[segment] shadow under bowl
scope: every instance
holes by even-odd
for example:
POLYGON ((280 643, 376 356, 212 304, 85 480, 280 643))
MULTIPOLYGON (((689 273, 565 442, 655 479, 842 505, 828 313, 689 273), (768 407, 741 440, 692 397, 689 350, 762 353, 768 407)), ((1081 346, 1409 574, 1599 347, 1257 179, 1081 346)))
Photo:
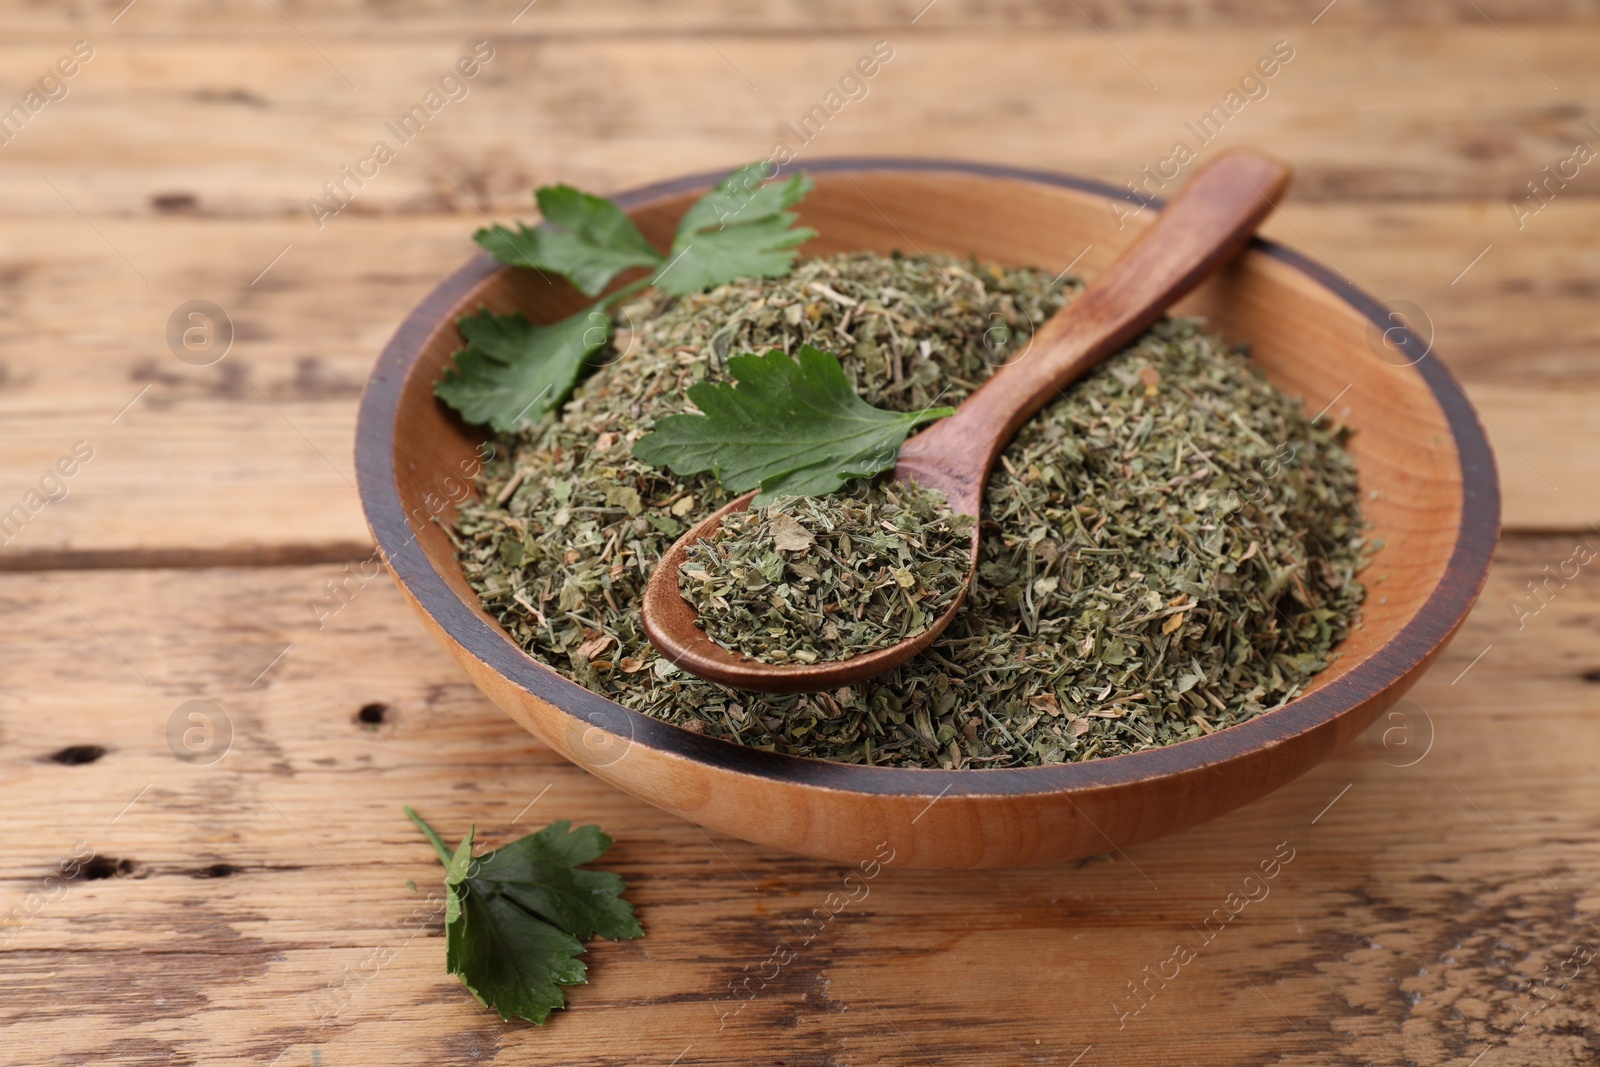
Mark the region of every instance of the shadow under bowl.
MULTIPOLYGON (((1362 622, 1300 698, 1248 722, 1166 747, 1081 763, 1009 769, 945 771, 849 765, 778 755, 690 733, 591 693, 523 652, 480 607, 435 516, 449 523, 470 483, 484 436, 436 401, 431 388, 461 343, 454 320, 481 305, 547 322, 575 311, 587 302, 574 289, 480 255, 443 282, 406 319, 377 362, 361 402, 356 444, 360 495, 368 523, 393 575, 430 631, 493 702, 571 761, 620 788, 699 825, 765 845, 850 863, 891 852, 899 867, 988 868, 1053 862, 1124 848, 1198 824, 1257 799, 1301 775, 1366 728, 1417 680, 1466 617, 1485 581, 1498 534, 1499 492, 1492 454, 1471 406, 1426 339, 1335 273, 1273 242, 1257 239, 1239 259, 1172 310, 1204 316, 1230 340, 1250 343, 1253 358, 1274 385, 1355 429, 1349 448, 1358 462, 1365 514, 1383 546, 1363 576, 1370 586, 1362 622)), ((804 248, 809 256, 855 250, 941 252, 1094 277, 1155 218, 1127 194, 1093 180, 979 164, 895 159, 844 159, 806 164, 817 186, 800 207, 801 221, 821 234, 804 248)), ((617 197, 658 248, 669 245, 678 217, 721 176, 707 173, 656 185, 617 197)))

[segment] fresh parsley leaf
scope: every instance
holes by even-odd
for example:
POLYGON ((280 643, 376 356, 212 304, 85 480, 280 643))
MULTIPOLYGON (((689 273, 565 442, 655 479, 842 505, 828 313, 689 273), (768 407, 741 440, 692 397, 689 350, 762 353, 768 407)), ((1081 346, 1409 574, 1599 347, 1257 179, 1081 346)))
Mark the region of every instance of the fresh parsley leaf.
POLYGON ((678 296, 744 278, 781 276, 791 269, 801 243, 817 235, 815 230, 795 226, 796 214, 789 210, 813 187, 809 178, 799 173, 782 182, 761 182, 765 163, 753 163, 733 172, 688 210, 681 221, 668 259, 651 279, 654 287, 678 296))
POLYGON ((761 488, 753 506, 762 506, 777 495, 823 495, 838 490, 849 478, 870 476, 893 467, 905 437, 919 424, 955 413, 953 407, 901 413, 871 407, 857 395, 834 357, 808 345, 800 348, 798 362, 775 348, 765 356, 747 353, 730 358, 727 365, 737 384, 701 382, 688 387, 688 397, 702 413, 665 416, 633 446, 635 457, 684 475, 710 470, 732 492, 761 488))
POLYGON ((535 197, 546 224, 534 228, 518 222, 515 232, 502 224, 478 231, 473 238, 504 264, 561 274, 588 296, 597 296, 619 272, 634 266, 657 266, 664 258, 652 247, 625 212, 613 202, 563 185, 539 188, 535 197))
POLYGON ((485 310, 457 322, 467 346, 456 353, 455 364, 435 385, 435 394, 471 424, 488 424, 502 433, 539 420, 564 402, 588 358, 608 340, 612 326, 607 308, 621 298, 649 284, 676 296, 747 277, 776 277, 787 272, 812 230, 795 227, 793 207, 812 186, 802 174, 781 182, 763 182, 764 162, 737 169, 688 209, 681 221, 669 259, 657 252, 622 209, 610 201, 563 185, 540 188, 535 195, 545 222, 537 227, 496 225, 476 232, 475 240, 504 264, 559 274, 590 297, 601 293, 621 271, 638 266, 655 267, 654 272, 557 324, 533 325, 519 314, 503 316, 485 310))
POLYGON ((589 356, 604 344, 611 333, 611 317, 601 310, 584 310, 550 325, 533 325, 519 311, 506 316, 484 309, 458 320, 458 327, 467 345, 455 353, 454 364, 435 385, 435 394, 459 412, 468 423, 491 425, 496 431, 510 432, 526 423, 536 422, 566 399, 589 356))
POLYGON ((458 975, 482 1006, 496 1010, 504 1020, 517 1016, 541 1024, 551 1011, 565 1006, 561 986, 587 982, 586 966, 576 957, 584 951, 581 941, 596 936, 627 940, 644 935, 632 907, 619 896, 627 887, 619 875, 577 868, 598 858, 613 842, 594 825, 573 829, 565 819, 506 846, 473 859, 471 830, 453 854, 428 824, 408 807, 404 811, 430 839, 446 868, 447 971, 458 975))
POLYGON ((799 173, 786 182, 767 181, 764 176, 765 162, 758 162, 743 166, 724 177, 712 190, 690 206, 680 221, 678 230, 679 236, 731 223, 748 222, 778 214, 797 203, 812 187, 810 180, 799 173))

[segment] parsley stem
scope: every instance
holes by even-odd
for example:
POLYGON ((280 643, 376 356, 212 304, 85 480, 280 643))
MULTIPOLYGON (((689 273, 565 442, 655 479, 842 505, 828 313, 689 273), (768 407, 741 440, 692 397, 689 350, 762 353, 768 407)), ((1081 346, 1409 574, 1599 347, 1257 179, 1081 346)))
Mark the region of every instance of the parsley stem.
POLYGON ((453 858, 453 853, 446 846, 435 830, 428 824, 408 805, 403 808, 405 813, 418 827, 430 841, 433 845, 443 864, 448 868, 453 858))

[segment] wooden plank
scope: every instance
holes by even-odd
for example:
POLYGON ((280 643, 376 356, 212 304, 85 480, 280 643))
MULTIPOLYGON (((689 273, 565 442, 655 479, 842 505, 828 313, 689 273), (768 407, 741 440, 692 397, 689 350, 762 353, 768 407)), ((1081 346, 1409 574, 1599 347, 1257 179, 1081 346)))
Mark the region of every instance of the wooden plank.
MULTIPOLYGON (((469 238, 485 219, 457 197, 440 212, 403 219, 341 216, 319 231, 306 220, 163 217, 11 220, 0 233, 0 351, 0 410, 16 411, 68 378, 76 392, 93 391, 92 408, 112 404, 107 419, 144 383, 158 376, 157 394, 186 402, 251 390, 236 368, 241 359, 280 362, 283 381, 272 386, 274 399, 333 400, 357 395, 372 357, 405 312, 450 271, 477 250, 469 238), (235 321, 236 343, 227 360, 211 369, 185 365, 171 354, 164 335, 171 312, 193 298, 219 303, 235 321)), ((1469 201, 1394 206, 1359 203, 1300 203, 1291 197, 1264 227, 1265 234, 1327 264, 1433 333, 1438 351, 1468 383, 1564 388, 1600 384, 1600 324, 1591 310, 1600 285, 1600 263, 1591 252, 1600 235, 1600 201, 1581 198, 1555 203, 1518 235, 1508 215, 1469 201)), ((530 206, 502 211, 496 218, 536 217, 530 206)), ((621 185, 610 180, 594 188, 614 193, 621 185)))
MULTIPOLYGON (((414 303, 473 250, 467 235, 483 220, 462 210, 404 220, 344 217, 318 234, 268 219, 140 218, 102 220, 97 230, 81 220, 17 220, 0 231, 0 283, 7 296, 0 332, 0 513, 25 500, 49 470, 81 440, 95 455, 68 484, 69 496, 40 510, 0 552, 0 567, 303 561, 359 558, 369 542, 351 487, 352 423, 361 385, 384 339, 414 303), (166 322, 181 303, 209 299, 227 311, 236 333, 232 350, 212 367, 186 364, 167 348, 166 322)), ((1600 227, 1600 204, 1576 200, 1551 206, 1547 226, 1510 241, 1472 203, 1413 205, 1404 211, 1364 204, 1290 204, 1267 232, 1327 261, 1384 299, 1422 308, 1443 357, 1467 383, 1500 457, 1510 529, 1585 529, 1596 520, 1600 470, 1592 448, 1600 397, 1600 345, 1590 294, 1600 281, 1590 248, 1600 227), (1456 280, 1486 243, 1494 247, 1456 280)))
MULTIPOLYGON (((1559 25, 1517 27, 1514 41, 1487 23, 1372 31, 1336 24, 1340 6, 1323 22, 1216 29, 1141 29, 1106 37, 1094 32, 983 28, 925 34, 919 27, 806 35, 730 34, 715 42, 691 32, 586 38, 486 30, 387 40, 365 32, 312 45, 285 26, 273 34, 102 41, 63 99, 45 106, 4 149, 0 202, 8 214, 103 218, 187 205, 206 213, 282 215, 314 229, 305 203, 384 138, 398 156, 355 193, 351 213, 432 212, 459 199, 444 177, 490 212, 522 207, 532 184, 558 177, 604 189, 767 155, 878 39, 889 41, 895 56, 808 144, 788 135, 800 154, 958 155, 1078 171, 1121 184, 1170 155, 1175 142, 1202 143, 1190 130, 1281 38, 1295 54, 1212 139, 1219 145, 1249 141, 1270 145, 1298 166, 1298 200, 1474 198, 1502 202, 1571 154, 1576 141, 1597 139, 1583 102, 1600 96, 1600 73, 1589 60, 1594 36, 1559 25), (407 145, 386 132, 484 32, 494 41, 495 59, 407 145), (1462 69, 1495 91, 1462 91, 1462 69), (1006 79, 994 82, 996 56, 1005 56, 1006 79), (115 160, 115 179, 99 168, 115 160)), ((12 71, 45 71, 67 44, 0 45, 0 64, 12 71)), ((1559 196, 1594 195, 1593 178, 1584 170, 1559 196)))
MULTIPOLYGON (((359 558, 369 541, 349 482, 352 424, 360 388, 382 342, 423 293, 474 250, 467 237, 482 218, 463 212, 404 221, 349 217, 309 237, 269 219, 112 219, 94 227, 54 220, 12 222, 0 234, 0 273, 6 300, 0 318, 0 513, 17 504, 78 441, 94 449, 94 459, 70 482, 68 499, 44 508, 0 552, 0 567, 172 563, 190 549, 212 562, 359 558), (234 321, 235 347, 214 366, 191 366, 168 350, 165 322, 189 299, 214 300, 234 321)), ((1413 206, 1403 213, 1370 205, 1289 205, 1268 233, 1327 261, 1382 298, 1423 308, 1443 354, 1482 410, 1501 460, 1507 529, 1582 530, 1599 519, 1591 490, 1600 479, 1592 447, 1600 382, 1600 344, 1589 294, 1600 279, 1590 248, 1600 230, 1600 205, 1576 199, 1550 207, 1550 224, 1505 241, 1470 203, 1413 206), (1484 245, 1495 245, 1459 282, 1451 283, 1484 245)))
POLYGON ((1600 520, 1600 509, 1588 501, 1600 482, 1600 459, 1590 445, 1600 433, 1600 395, 1586 390, 1565 396, 1550 389, 1493 386, 1468 389, 1489 434, 1501 478, 1503 529, 1541 531, 1570 530, 1582 534, 1592 531, 1600 520))
POLYGON ((881 872, 860 902, 807 931, 801 924, 840 886, 847 869, 707 836, 561 763, 473 691, 406 612, 386 578, 366 586, 319 632, 307 607, 337 567, 0 576, 9 661, 0 762, 9 816, 0 826, 0 914, 22 906, 24 918, 4 945, 6 1047, 28 1064, 435 1064, 495 1059, 559 1064, 1024 1062, 1087 1065, 1181 1060, 1193 1063, 1467 1063, 1493 1045, 1493 1065, 1578 1062, 1595 1051, 1585 1021, 1597 987, 1593 964, 1562 964, 1594 945, 1598 781, 1592 624, 1600 597, 1591 564, 1530 615, 1524 583, 1573 555, 1573 537, 1510 539, 1480 606, 1447 656, 1391 718, 1298 783, 1253 806, 1184 835, 1074 865, 1008 872, 881 872), (592 985, 571 991, 571 1008, 542 1029, 498 1023, 443 973, 441 922, 426 901, 441 872, 399 809, 408 802, 453 835, 475 822, 482 840, 499 843, 556 817, 599 822, 619 840, 607 862, 629 879, 649 936, 591 951, 592 985), (176 762, 165 737, 169 716, 188 699, 212 700, 232 724, 232 749, 209 766, 176 762), (28 897, 74 849, 108 875, 28 897), (67 766, 48 758, 71 744, 104 746, 99 760, 67 766), (1544 966, 1568 976, 1566 989, 1533 986, 1544 966), (362 723, 359 708, 382 704, 382 723, 362 723), (765 964, 782 945, 794 954, 785 965, 765 964), (1174 965, 1177 944, 1196 954, 1174 965))
MULTIPOLYGON (((759 32, 797 34, 903 26, 915 20, 931 29, 961 29, 1001 24, 1020 27, 1123 30, 1147 27, 1197 27, 1309 23, 1321 7, 1288 0, 1274 0, 1246 5, 1216 0, 1164 0, 1132 6, 1108 0, 1090 0, 1065 6, 1041 0, 937 0, 936 19, 926 0, 897 0, 864 4, 835 0, 747 4, 716 0, 679 0, 674 4, 585 5, 578 0, 543 0, 526 12, 520 3, 464 6, 443 0, 399 0, 378 5, 368 0, 282 0, 281 15, 241 0, 191 0, 134 8, 118 19, 128 0, 75 1, 8 12, 9 29, 31 35, 67 34, 113 26, 118 36, 202 35, 241 31, 286 33, 285 17, 305 32, 395 38, 513 26, 526 32, 661 34, 759 32)), ((1482 25, 1486 18, 1510 27, 1530 22, 1592 23, 1594 7, 1579 0, 1484 0, 1474 5, 1442 5, 1419 0, 1341 0, 1337 8, 1339 25, 1402 26, 1482 25)))

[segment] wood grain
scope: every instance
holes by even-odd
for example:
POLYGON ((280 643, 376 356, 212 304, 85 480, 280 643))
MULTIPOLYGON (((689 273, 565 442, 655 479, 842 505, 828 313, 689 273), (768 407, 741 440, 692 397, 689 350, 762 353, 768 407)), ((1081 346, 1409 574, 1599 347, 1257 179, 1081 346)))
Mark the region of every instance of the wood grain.
POLYGON ((1600 586, 1587 568, 1518 632, 1511 605, 1544 568, 1573 554, 1573 537, 1523 538, 1505 544, 1488 591, 1455 646, 1398 711, 1320 768, 1266 800, 1186 834, 1075 864, 995 874, 883 870, 864 898, 807 935, 805 920, 841 887, 847 867, 796 858, 696 830, 568 765, 482 698, 411 620, 389 582, 371 584, 320 632, 305 606, 335 567, 198 571, 0 576, 8 659, 0 768, 11 818, 0 824, 0 901, 9 912, 83 841, 126 873, 70 883, 66 896, 40 907, 5 947, 4 1062, 150 1064, 279 1064, 650 1063, 1016 1063, 1079 1064, 1466 1064, 1492 1042, 1485 1064, 1586 1063, 1594 1054, 1592 964, 1560 991, 1541 993, 1530 981, 1594 934, 1600 726, 1593 715, 1600 586), (401 927, 441 876, 430 849, 398 810, 410 802, 451 836, 472 824, 493 844, 559 817, 600 823, 619 840, 607 863, 629 878, 648 936, 592 950, 593 979, 546 1028, 498 1024, 444 974, 440 921, 401 927), (177 763, 163 735, 170 711, 195 696, 216 701, 233 721, 233 750, 211 767, 177 763), (1208 945, 1195 930, 1284 841, 1295 857, 1208 945), (1166 961, 1180 941, 1199 953, 1137 1016, 1126 984, 1166 961), (731 990, 782 945, 796 957, 747 1002, 731 990), (48 758, 68 745, 107 747, 95 763, 66 767, 48 758), (117 611, 133 600, 169 622, 164 635, 117 611), (148 685, 83 622, 62 592, 150 679, 148 685), (1564 740, 1506 722, 1509 708, 1564 740), (294 647, 256 686, 250 681, 287 643, 294 647), (384 722, 364 725, 358 710, 383 704, 384 722), (1544 997, 1552 1006, 1518 1023, 1544 997))
MULTIPOLYGON (((681 22, 673 32, 582 35, 540 32, 538 5, 514 28, 490 17, 460 22, 450 31, 385 38, 354 30, 312 44, 285 25, 272 34, 129 37, 93 35, 97 56, 74 78, 68 98, 48 105, 4 149, 0 191, 10 213, 99 218, 169 211, 280 217, 309 239, 317 228, 305 204, 383 138, 397 157, 352 191, 353 203, 330 227, 358 214, 428 214, 450 209, 463 194, 488 213, 525 209, 533 185, 558 180, 606 190, 767 156, 782 137, 801 157, 853 154, 954 155, 1058 169, 1123 184, 1158 164, 1181 138, 1199 150, 1203 139, 1186 127, 1221 102, 1280 40, 1293 54, 1213 138, 1215 145, 1268 144, 1296 165, 1298 201, 1476 200, 1513 226, 1505 203, 1595 134, 1600 83, 1585 37, 1558 25, 1521 26, 1511 42, 1489 22, 1394 28, 1380 34, 1338 24, 1343 1, 1318 23, 1265 21, 1246 27, 1145 28, 1109 39, 1081 24, 1074 29, 932 28, 942 3, 922 23, 799 34, 733 33, 712 41, 681 22), (480 39, 490 40, 496 57, 407 144, 386 131, 480 39), (894 48, 894 57, 809 141, 789 133, 878 39, 894 48), (96 177, 96 160, 117 158, 119 181, 96 177), (1463 69, 1494 91, 1459 91, 1463 69), (1007 76, 997 85, 992 71, 1000 56, 1007 76)), ((22 85, 38 78, 84 28, 46 43, 0 45, 0 62, 22 85)), ((1582 170, 1523 233, 1539 229, 1564 201, 1595 197, 1594 177, 1582 170)))
POLYGON ((1598 521, 1600 205, 1588 168, 1519 231, 1505 201, 1594 132, 1596 8, 1585 0, 1263 2, 962 0, 896 2, 536 4, 418 0, 68 0, 7 6, 0 55, 9 105, 76 39, 92 40, 98 56, 0 157, 0 511, 19 499, 75 440, 92 441, 96 459, 0 553, 0 568, 121 567, 1 576, 0 915, 25 902, 80 840, 107 859, 0 947, 0 1064, 38 1064, 781 1063, 1284 1064, 1576 1065, 1597 1059, 1593 965, 1555 992, 1532 982, 1595 938, 1597 606, 1590 567, 1565 586, 1540 584, 1598 521), (697 832, 567 766, 488 703, 407 617, 395 589, 350 578, 369 548, 348 482, 355 397, 376 352, 408 308, 473 251, 465 236, 484 220, 524 213, 533 184, 564 179, 605 192, 762 153, 874 39, 893 40, 898 57, 806 152, 953 155, 1132 179, 1280 37, 1298 56, 1226 134, 1280 151, 1300 169, 1300 187, 1266 233, 1329 263, 1384 299, 1419 305, 1491 430, 1511 530, 1564 532, 1513 536, 1466 631, 1390 720, 1272 798, 1184 835, 1076 865, 996 875, 886 871, 738 1013, 735 991, 842 883, 844 870, 697 832), (397 808, 409 801, 453 835, 474 821, 497 843, 555 816, 606 825, 650 936, 592 952, 595 978, 546 1029, 500 1025, 442 973, 442 931, 405 925, 439 869, 397 808), (503 48, 486 76, 320 232, 304 203, 477 38, 503 48), (1156 999, 1119 1029, 1129 990, 1285 840, 1297 857, 1156 999), (195 297, 218 301, 239 324, 236 349, 211 369, 178 363, 162 336, 171 309, 195 297), (178 764, 164 738, 174 708, 204 697, 234 716, 236 747, 211 768, 178 764), (361 592, 320 631, 314 606, 332 581, 361 592), (93 763, 52 762, 69 745, 108 747, 93 763), (380 702, 385 722, 362 724, 359 709, 380 702))
MULTIPOLYGON (((527 32, 557 32, 568 35, 663 35, 762 33, 801 36, 827 29, 861 30, 907 25, 927 7, 926 0, 893 0, 868 4, 831 0, 739 4, 718 0, 678 0, 672 5, 594 6, 578 0, 540 0, 537 22, 516 19, 520 5, 462 5, 443 0, 281 0, 276 6, 304 31, 393 40, 505 25, 527 32)), ((1160 27, 1188 28, 1308 23, 1320 9, 1289 0, 1245 4, 1223 0, 1158 0, 1131 9, 1112 0, 1087 0, 1068 7, 1042 0, 939 0, 937 20, 922 19, 929 29, 991 28, 998 24, 1028 29, 1067 29, 1086 34, 1097 28, 1126 31, 1160 27)), ((1472 6, 1439 5, 1420 0, 1340 0, 1338 26, 1482 26, 1486 18, 1515 28, 1531 23, 1591 24, 1597 19, 1593 7, 1579 0, 1485 0, 1472 6)), ((293 33, 280 15, 244 0, 178 0, 164 4, 162 14, 119 20, 117 33, 132 36, 209 36, 244 30, 287 37, 293 33)), ((108 24, 122 10, 126 0, 64 0, 60 3, 33 5, 8 16, 18 35, 56 35, 108 24)))

